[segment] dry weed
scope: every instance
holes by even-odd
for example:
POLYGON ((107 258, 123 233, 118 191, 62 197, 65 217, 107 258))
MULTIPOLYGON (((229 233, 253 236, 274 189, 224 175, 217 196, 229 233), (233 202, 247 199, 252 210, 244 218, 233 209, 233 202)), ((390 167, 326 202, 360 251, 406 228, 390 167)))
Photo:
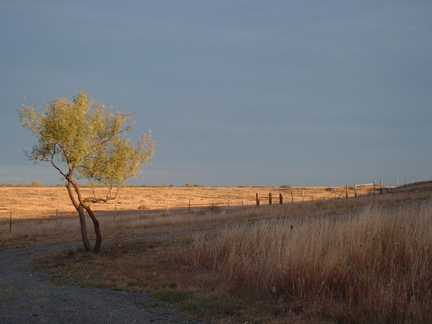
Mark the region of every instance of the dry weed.
POLYGON ((339 322, 362 323, 366 322, 383 323, 425 323, 431 321, 432 307, 432 235, 432 208, 430 204, 421 207, 374 211, 365 211, 359 215, 318 219, 299 223, 283 222, 277 223, 269 222, 251 227, 225 230, 218 234, 203 234, 196 236, 195 241, 178 261, 211 272, 215 277, 213 289, 227 289, 231 294, 257 296, 264 300, 284 300, 287 306, 300 303, 305 306, 295 311, 304 315, 330 319, 339 322), (315 312, 313 305, 322 305, 315 312))

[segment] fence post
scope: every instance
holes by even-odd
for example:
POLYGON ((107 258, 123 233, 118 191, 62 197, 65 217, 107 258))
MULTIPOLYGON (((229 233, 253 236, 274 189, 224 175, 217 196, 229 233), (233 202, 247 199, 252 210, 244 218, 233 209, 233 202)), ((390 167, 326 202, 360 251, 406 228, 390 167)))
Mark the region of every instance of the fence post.
POLYGON ((380 181, 380 194, 382 195, 383 194, 382 181, 381 179, 380 181))
POLYGON ((260 194, 256 193, 256 206, 258 206, 259 208, 260 204, 259 195, 260 194))
POLYGON ((304 203, 305 200, 304 189, 302 192, 302 200, 304 203))
POLYGON ((283 202, 283 196, 281 192, 279 195, 279 202, 282 206, 283 202))
POLYGON ((374 181, 373 183, 373 194, 375 197, 376 193, 376 186, 374 181))
POLYGON ((190 213, 191 205, 191 198, 189 197, 188 211, 188 213, 190 213))
POLYGON ((10 211, 10 222, 9 226, 10 224, 9 228, 9 232, 11 232, 12 224, 12 211, 10 211))
POLYGON ((346 199, 350 198, 349 197, 348 190, 348 186, 346 183, 346 199))
POLYGON ((291 193, 291 199, 292 205, 294 202, 294 196, 292 191, 291 193))
POLYGON ((272 195, 273 194, 269 193, 269 205, 272 205, 272 195))
POLYGON ((354 184, 355 198, 357 198, 357 189, 356 184, 354 184))

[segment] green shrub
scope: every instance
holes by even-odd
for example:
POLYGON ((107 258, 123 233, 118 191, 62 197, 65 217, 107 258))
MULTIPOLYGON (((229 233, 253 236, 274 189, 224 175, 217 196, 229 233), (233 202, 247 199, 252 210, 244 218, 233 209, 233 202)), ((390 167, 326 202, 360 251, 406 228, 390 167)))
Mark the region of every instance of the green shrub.
POLYGON ((288 189, 293 187, 290 185, 281 185, 280 188, 283 188, 288 189))
POLYGON ((43 182, 41 181, 35 181, 32 183, 32 187, 43 187, 43 182))

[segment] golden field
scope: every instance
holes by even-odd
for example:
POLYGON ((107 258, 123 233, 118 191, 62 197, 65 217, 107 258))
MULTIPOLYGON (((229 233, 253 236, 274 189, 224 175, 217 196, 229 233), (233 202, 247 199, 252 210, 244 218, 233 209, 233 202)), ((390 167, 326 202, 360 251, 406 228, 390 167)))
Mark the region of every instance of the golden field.
MULTIPOLYGON (((92 205, 96 215, 100 221, 103 238, 130 237, 151 234, 178 231, 191 231, 269 219, 307 217, 318 212, 323 216, 362 209, 366 207, 398 205, 430 198, 430 191, 419 188, 413 191, 409 188, 395 190, 390 194, 354 198, 354 190, 350 186, 348 192, 350 199, 346 199, 346 187, 322 187, 266 188, 208 187, 128 187, 121 189, 118 200, 102 204, 92 205), (257 209, 255 199, 257 193, 262 197, 261 206, 257 209), (273 206, 268 206, 268 195, 270 191, 274 198, 273 206), (279 206, 277 198, 280 192, 284 198, 284 204, 279 206), (189 210, 189 198, 191 207, 189 210)), ((64 187, 0 187, 0 249, 59 242, 80 241, 81 237, 78 218, 64 187), (9 221, 12 212, 12 222, 9 221)), ((89 238, 93 237, 91 222, 88 218, 89 238)), ((91 195, 90 188, 83 188, 84 195, 91 195)))
MULTIPOLYGON (((268 187, 245 187, 241 188, 235 187, 126 187, 121 190, 117 200, 101 204, 92 205, 92 209, 99 215, 113 214, 116 210, 117 214, 138 213, 142 205, 144 211, 171 210, 171 209, 188 208, 190 200, 191 208, 217 206, 223 207, 234 206, 247 206, 256 204, 256 192, 261 198, 261 204, 268 204, 268 194, 272 193, 274 205, 278 203, 279 194, 283 195, 284 203, 299 202, 304 201, 342 198, 346 198, 346 188, 342 187, 294 187, 290 188, 268 187)), ((55 217, 58 211, 59 217, 66 216, 75 216, 75 211, 68 196, 66 188, 62 187, 0 187, 0 219, 9 219, 11 210, 15 219, 36 219, 48 217, 55 217)), ((91 190, 85 186, 82 190, 85 197, 93 196, 91 190)), ((106 192, 100 188, 96 188, 96 193, 102 195, 106 192)), ((349 191, 349 197, 354 197, 354 190, 350 186, 349 191)), ((366 189, 359 188, 358 194, 367 194, 366 189)))

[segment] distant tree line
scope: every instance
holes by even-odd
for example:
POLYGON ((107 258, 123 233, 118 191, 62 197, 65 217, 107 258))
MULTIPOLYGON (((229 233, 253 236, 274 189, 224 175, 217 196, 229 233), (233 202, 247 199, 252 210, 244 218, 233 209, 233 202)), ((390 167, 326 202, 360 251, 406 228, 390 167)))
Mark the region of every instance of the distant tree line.
MULTIPOLYGON (((186 183, 185 185, 175 186, 173 184, 169 184, 163 183, 165 184, 155 184, 151 185, 147 184, 138 185, 128 184, 123 184, 123 187, 141 187, 155 188, 178 187, 206 187, 221 188, 219 187, 232 188, 272 188, 275 186, 250 186, 246 185, 230 186, 211 186, 194 184, 186 183)), ((66 185, 58 183, 54 185, 50 184, 44 185, 42 181, 34 181, 30 184, 16 184, 0 182, 0 187, 63 187, 66 185)), ((292 188, 292 185, 282 185, 278 188, 287 189, 292 188)), ((91 187, 91 185, 84 185, 86 184, 80 186, 84 188, 91 187)), ((94 187, 104 187, 104 185, 100 184, 98 185, 94 185, 94 187)))

